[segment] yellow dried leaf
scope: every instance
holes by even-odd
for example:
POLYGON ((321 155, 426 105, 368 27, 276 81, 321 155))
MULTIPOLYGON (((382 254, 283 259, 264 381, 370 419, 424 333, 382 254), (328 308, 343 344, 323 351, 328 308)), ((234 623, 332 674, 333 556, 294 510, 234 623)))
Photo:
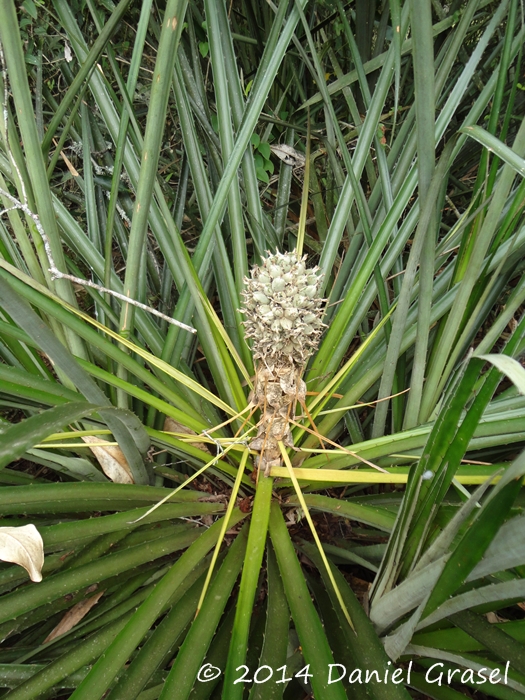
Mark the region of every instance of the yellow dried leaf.
POLYGON ((95 436, 83 436, 82 440, 87 443, 100 465, 104 473, 109 479, 115 483, 128 484, 134 483, 130 468, 124 455, 118 446, 108 444, 107 441, 95 436))

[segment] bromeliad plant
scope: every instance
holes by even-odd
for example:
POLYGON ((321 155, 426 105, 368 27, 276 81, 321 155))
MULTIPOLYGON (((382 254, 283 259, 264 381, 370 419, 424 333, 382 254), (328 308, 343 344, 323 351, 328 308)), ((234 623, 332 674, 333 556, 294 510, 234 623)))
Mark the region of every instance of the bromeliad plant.
POLYGON ((1 24, 3 108, 0 123, 0 402, 1 527, 37 526, 46 551, 42 583, 30 583, 22 567, 5 564, 0 573, 0 680, 9 700, 32 699, 51 692, 74 700, 180 698, 407 698, 418 693, 438 699, 464 696, 452 687, 429 682, 425 669, 440 662, 444 671, 461 668, 461 685, 501 699, 525 694, 523 497, 525 381, 518 359, 524 350, 525 234, 523 214, 525 133, 521 84, 523 29, 517 0, 389 3, 259 3, 168 0, 162 12, 150 2, 82 3, 4 1, 1 24), (261 190, 253 151, 254 135, 280 157, 277 177, 261 190), (507 671, 508 685, 477 685, 480 668, 507 671), (379 682, 394 662, 404 669, 404 684, 379 682), (378 671, 367 686, 348 682, 354 669, 378 671), (329 684, 328 667, 336 662, 346 668, 344 681, 329 684))

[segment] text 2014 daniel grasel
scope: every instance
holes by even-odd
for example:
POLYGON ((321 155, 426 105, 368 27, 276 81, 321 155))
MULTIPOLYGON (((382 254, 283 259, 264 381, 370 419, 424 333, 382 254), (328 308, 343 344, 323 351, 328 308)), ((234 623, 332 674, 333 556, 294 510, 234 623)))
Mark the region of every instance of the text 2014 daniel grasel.
MULTIPOLYGON (((392 662, 388 661, 386 666, 382 670, 357 668, 349 670, 342 664, 336 663, 329 665, 326 679, 327 685, 344 681, 349 684, 390 683, 411 685, 411 676, 413 661, 410 661, 406 669, 392 667, 392 662)), ((504 672, 498 668, 480 667, 476 669, 448 668, 445 672, 445 664, 441 662, 436 662, 429 667, 425 674, 425 681, 430 684, 445 685, 450 685, 454 682, 477 685, 492 684, 508 684, 509 661, 505 665, 504 672)), ((243 665, 236 668, 237 675, 232 684, 265 684, 269 681, 278 684, 291 682, 292 677, 288 677, 286 664, 275 670, 265 664, 252 672, 247 665, 243 665)), ((197 682, 208 682, 216 680, 222 675, 223 671, 219 668, 207 663, 198 670, 197 682)), ((314 676, 310 671, 310 663, 293 676, 307 683, 314 676)))

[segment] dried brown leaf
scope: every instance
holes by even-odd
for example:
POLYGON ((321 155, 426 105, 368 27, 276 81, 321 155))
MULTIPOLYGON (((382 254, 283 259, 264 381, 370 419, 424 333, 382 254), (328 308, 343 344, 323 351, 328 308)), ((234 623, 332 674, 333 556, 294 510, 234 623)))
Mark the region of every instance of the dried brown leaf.
POLYGON ((49 634, 43 642, 47 643, 71 630, 76 624, 82 620, 103 595, 105 591, 99 591, 93 596, 81 601, 68 610, 56 627, 49 634))
MULTIPOLYGON (((188 428, 177 421, 170 417, 166 417, 163 428, 164 431, 167 432, 179 434, 193 435, 193 434, 197 435, 194 431, 188 428)), ((209 448, 205 443, 201 442, 192 442, 191 445, 206 452, 209 452, 209 448)))
POLYGON ((108 444, 107 441, 95 436, 82 436, 83 441, 87 443, 100 465, 103 471, 108 478, 115 483, 128 484, 134 483, 130 468, 124 455, 118 446, 108 444))

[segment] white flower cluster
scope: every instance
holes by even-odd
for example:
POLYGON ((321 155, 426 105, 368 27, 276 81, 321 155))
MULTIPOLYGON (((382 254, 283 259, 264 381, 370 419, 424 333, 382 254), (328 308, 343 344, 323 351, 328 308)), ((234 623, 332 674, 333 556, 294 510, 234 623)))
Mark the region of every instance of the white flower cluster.
POLYGON ((305 264, 306 256, 298 260, 294 252, 283 253, 269 254, 261 266, 254 266, 251 272, 251 279, 245 278, 244 305, 246 337, 254 338, 253 351, 255 359, 261 359, 266 362, 281 357, 298 366, 302 366, 317 347, 324 325, 321 320, 323 299, 318 296, 322 277, 318 267, 307 269, 305 264))

